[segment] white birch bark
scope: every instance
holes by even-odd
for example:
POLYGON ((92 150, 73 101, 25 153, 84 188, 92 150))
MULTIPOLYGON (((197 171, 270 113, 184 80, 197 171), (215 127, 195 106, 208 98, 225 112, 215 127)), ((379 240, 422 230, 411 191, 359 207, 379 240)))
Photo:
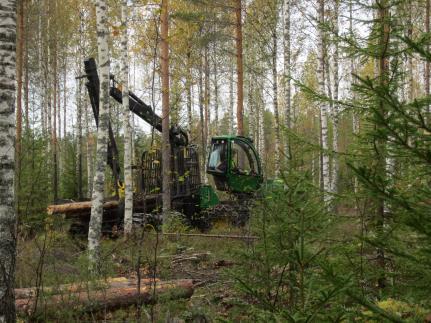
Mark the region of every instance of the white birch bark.
MULTIPOLYGON (((321 126, 320 128, 321 132, 322 163, 321 167, 322 184, 324 192, 324 202, 326 203, 330 202, 330 177, 329 179, 330 174, 328 148, 328 107, 326 102, 321 102, 320 112, 321 126)), ((325 93, 325 36, 323 29, 324 17, 324 8, 325 4, 324 0, 319 0, 318 17, 319 15, 319 64, 318 68, 319 82, 320 91, 323 96, 325 93)))
POLYGON ((87 101, 83 101, 85 102, 85 112, 84 117, 85 117, 86 139, 86 146, 87 154, 86 158, 87 176, 87 198, 91 198, 92 193, 93 189, 94 165, 93 160, 93 150, 94 144, 93 146, 94 141, 93 138, 89 124, 89 105, 87 101))
MULTIPOLYGON (((286 129, 291 130, 291 33, 290 29, 291 11, 291 0, 284 0, 284 85, 285 107, 285 123, 286 129)), ((291 150, 289 137, 286 137, 285 152, 288 164, 291 157, 291 150)))
POLYGON ((82 142, 82 84, 81 79, 77 79, 76 103, 77 107, 77 145, 76 155, 77 161, 76 170, 78 179, 77 184, 78 200, 82 199, 82 142))
POLYGON ((103 212, 104 188, 108 138, 109 108, 109 74, 110 68, 108 39, 109 33, 107 25, 107 5, 105 0, 95 0, 97 27, 97 35, 98 55, 100 86, 99 123, 97 133, 96 166, 93 184, 92 204, 88 238, 88 244, 90 268, 94 273, 100 270, 100 243, 103 212))
POLYGON ((16 219, 14 197, 14 158, 15 150, 14 146, 15 130, 15 89, 16 67, 16 1, 12 0, 3 0, 0 4, 0 322, 16 322, 14 295, 15 266, 16 248, 16 219))
POLYGON ((121 37, 122 56, 121 61, 122 100, 123 108, 124 138, 125 136, 124 150, 124 170, 125 192, 125 202, 124 225, 124 231, 125 235, 131 234, 132 230, 133 197, 132 166, 132 156, 131 152, 132 148, 131 144, 132 144, 130 120, 129 99, 129 82, 128 78, 129 74, 128 57, 128 46, 127 23, 128 15, 127 0, 123 0, 122 4, 121 13, 122 20, 121 27, 122 32, 121 37))
POLYGON ((338 36, 339 28, 338 24, 339 8, 339 0, 335 0, 334 15, 335 48, 334 53, 334 93, 333 118, 333 149, 334 153, 332 165, 331 192, 337 193, 338 189, 339 167, 338 153, 339 149, 338 144, 338 138, 339 108, 337 102, 339 98, 339 55, 338 36))
POLYGON ((274 28, 272 37, 273 43, 272 62, 273 92, 273 100, 275 123, 275 174, 278 175, 280 171, 280 158, 281 154, 280 149, 281 148, 280 143, 280 131, 279 110, 278 97, 277 60, 277 36, 276 25, 274 28))

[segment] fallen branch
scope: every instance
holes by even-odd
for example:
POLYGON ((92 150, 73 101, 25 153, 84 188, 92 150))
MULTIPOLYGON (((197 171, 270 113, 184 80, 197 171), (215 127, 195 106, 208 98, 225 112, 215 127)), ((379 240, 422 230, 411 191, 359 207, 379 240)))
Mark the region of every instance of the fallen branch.
MULTIPOLYGON (((112 280, 102 287, 86 290, 82 289, 82 285, 63 285, 68 287, 60 293, 54 288, 49 289, 55 294, 51 295, 45 295, 42 309, 49 311, 58 311, 63 309, 86 312, 104 309, 108 310, 131 305, 138 303, 148 303, 156 301, 153 296, 153 286, 152 279, 141 280, 140 290, 138 291, 136 280, 121 278, 112 280)), ((160 281, 156 283, 155 291, 157 296, 168 297, 172 299, 185 298, 189 298, 193 293, 193 279, 178 279, 180 280, 160 281)), ((34 296, 17 298, 15 302, 17 312, 23 314, 31 314, 35 300, 34 296)), ((23 289, 14 291, 22 297, 28 295, 23 289)))

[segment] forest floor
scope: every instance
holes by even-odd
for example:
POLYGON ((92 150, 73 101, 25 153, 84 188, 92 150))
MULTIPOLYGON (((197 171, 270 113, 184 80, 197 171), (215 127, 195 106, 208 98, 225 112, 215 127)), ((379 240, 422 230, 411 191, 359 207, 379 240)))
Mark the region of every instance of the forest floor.
MULTIPOLYGON (((241 320, 242 314, 240 301, 232 287, 235 282, 231 274, 239 264, 237 260, 238 253, 253 246, 253 241, 208 237, 199 237, 163 236, 152 231, 137 230, 133 236, 126 240, 120 237, 116 239, 104 238, 102 244, 102 277, 121 277, 136 278, 139 274, 143 279, 156 277, 161 280, 184 279, 193 279, 194 293, 189 299, 164 299, 149 305, 144 305, 139 309, 135 306, 110 312, 84 314, 65 309, 51 317, 54 321, 60 318, 68 317, 72 320, 87 321, 109 320, 114 321, 139 321, 148 322, 204 322, 216 320, 223 321, 241 320)), ((73 283, 89 280, 88 266, 86 254, 87 240, 83 238, 73 237, 68 234, 66 226, 51 224, 50 228, 45 228, 44 233, 38 234, 31 238, 21 239, 18 244, 16 283, 18 288, 38 286, 58 286, 62 284, 73 283)), ((208 234, 247 235, 246 229, 233 227, 225 223, 217 223, 208 234)), ((187 229, 175 227, 176 232, 187 229)), ((39 315, 47 315, 40 310, 39 315)), ((43 321, 50 317, 42 317, 43 321)))

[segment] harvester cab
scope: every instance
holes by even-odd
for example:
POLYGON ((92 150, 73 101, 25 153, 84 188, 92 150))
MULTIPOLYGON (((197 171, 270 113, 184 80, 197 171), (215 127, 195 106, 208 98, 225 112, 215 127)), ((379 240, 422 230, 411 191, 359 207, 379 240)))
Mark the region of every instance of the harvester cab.
POLYGON ((229 192, 236 194, 247 193, 252 193, 258 190, 263 181, 261 165, 259 157, 250 138, 241 136, 217 136, 212 139, 207 165, 207 173, 213 176, 214 182, 218 190, 229 192))

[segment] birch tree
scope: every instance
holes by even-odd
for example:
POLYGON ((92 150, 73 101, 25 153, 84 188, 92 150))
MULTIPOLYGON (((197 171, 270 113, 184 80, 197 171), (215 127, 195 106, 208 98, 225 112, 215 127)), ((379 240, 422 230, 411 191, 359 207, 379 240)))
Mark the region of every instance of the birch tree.
POLYGON ((333 155, 332 166, 331 191, 334 193, 336 193, 338 189, 339 165, 338 155, 339 147, 338 139, 339 133, 338 129, 339 127, 339 108, 337 102, 339 98, 339 47, 338 43, 339 23, 339 0, 335 0, 334 11, 334 31, 335 35, 334 54, 333 58, 334 62, 334 93, 333 100, 334 98, 333 113, 333 150, 335 153, 334 157, 333 155))
MULTIPOLYGON (((425 94, 426 96, 430 95, 430 69, 431 71, 430 65, 430 61, 426 59, 425 66, 424 76, 425 80, 425 94)), ((425 17, 425 31, 428 35, 430 32, 430 0, 426 0, 425 17)), ((430 47, 428 43, 426 45, 426 50, 429 51, 430 47)), ((430 112, 428 106, 428 113, 430 112)))
POLYGON ((109 33, 107 25, 107 6, 106 1, 102 0, 95 0, 97 28, 97 39, 99 71, 100 82, 99 111, 99 118, 97 134, 96 163, 95 175, 93 183, 92 206, 88 237, 88 242, 90 269, 94 272, 99 271, 100 267, 100 242, 103 213, 104 188, 108 138, 109 112, 109 74, 110 68, 108 39, 109 33))
POLYGON ((242 33, 242 0, 235 0, 236 2, 235 12, 236 16, 236 47, 237 69, 237 134, 241 136, 245 135, 244 134, 243 119, 243 56, 242 33))
MULTIPOLYGON (((285 107, 285 123, 286 129, 291 130, 291 29, 290 25, 291 17, 291 0, 284 0, 284 85, 285 107)), ((291 158, 291 154, 290 141, 288 136, 285 142, 285 152, 288 162, 291 158)))
MULTIPOLYGON (((321 159, 322 164, 321 167, 322 185, 324 192, 324 199, 325 203, 329 202, 330 198, 329 194, 330 190, 329 166, 328 145, 328 108, 327 103, 322 101, 320 104, 320 117, 321 125, 320 129, 321 135, 321 141, 322 155, 321 159)), ((326 52, 325 47, 325 33, 323 29, 324 20, 325 20, 325 0, 319 0, 318 12, 319 30, 319 59, 318 74, 320 91, 323 96, 326 92, 325 83, 325 56, 326 52)))
POLYGON ((125 203, 124 226, 124 233, 128 236, 132 231, 133 196, 132 167, 132 156, 131 152, 132 148, 132 141, 130 121, 129 98, 129 86, 128 47, 128 37, 127 33, 128 29, 127 24, 128 15, 127 0, 123 0, 121 10, 122 22, 121 26, 122 34, 121 42, 122 50, 121 70, 123 114, 124 132, 124 169, 125 191, 125 203))
POLYGON ((15 266, 16 248, 16 218, 14 198, 14 158, 15 150, 14 146, 15 130, 15 99, 16 55, 15 51, 16 47, 16 1, 12 0, 2 0, 0 4, 0 184, 0 295, 0 322, 16 322, 14 295, 15 266))

